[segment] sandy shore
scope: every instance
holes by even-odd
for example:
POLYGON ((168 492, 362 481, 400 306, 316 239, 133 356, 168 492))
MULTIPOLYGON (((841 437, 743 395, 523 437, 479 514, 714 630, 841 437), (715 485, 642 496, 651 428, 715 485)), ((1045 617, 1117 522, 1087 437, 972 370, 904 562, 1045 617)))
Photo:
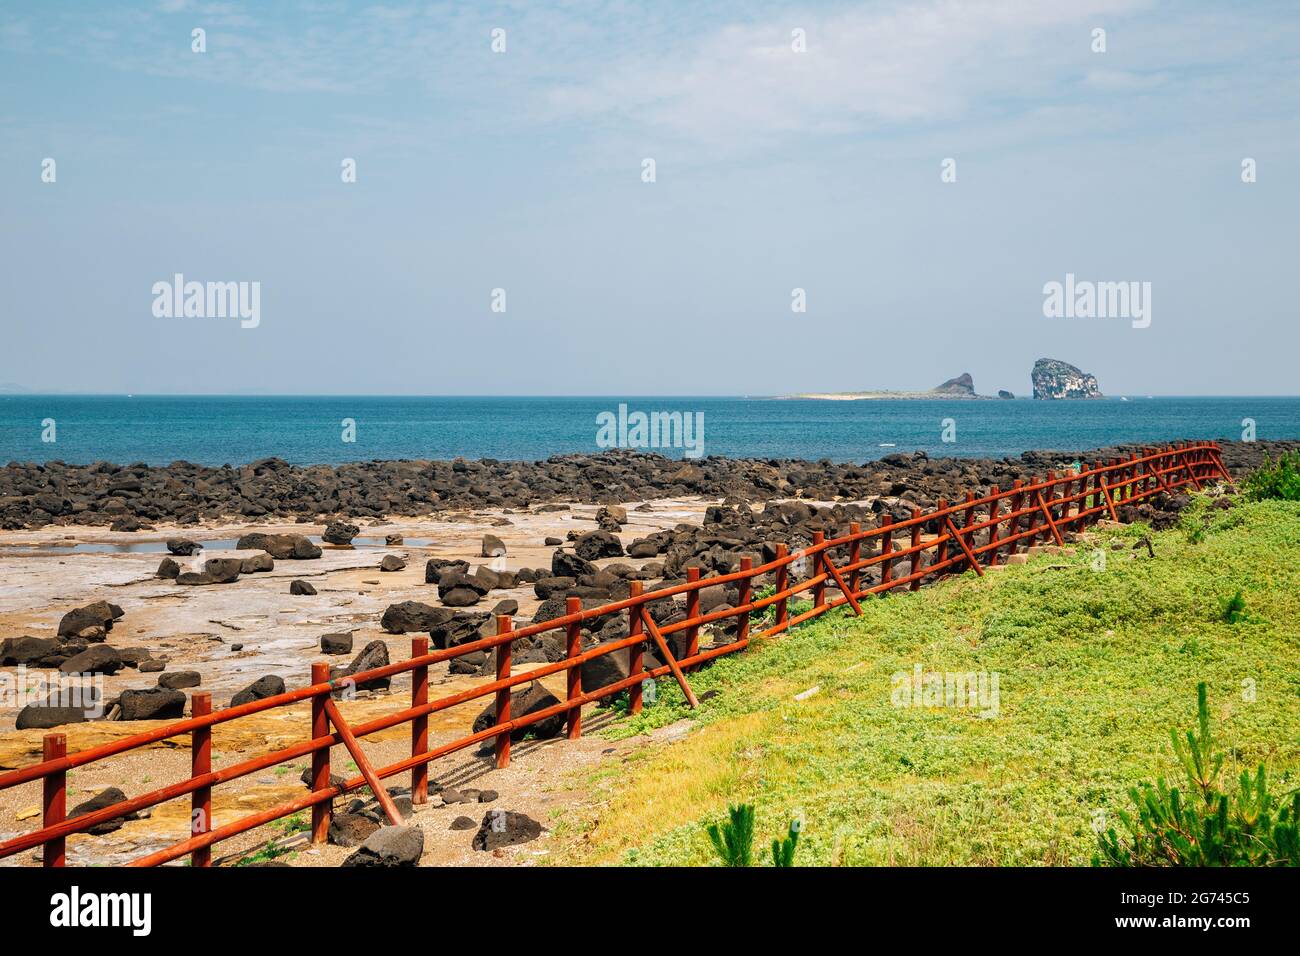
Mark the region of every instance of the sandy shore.
MULTIPOLYGON (((166 551, 69 551, 87 547, 140 548, 160 545, 169 535, 222 543, 252 530, 320 535, 322 524, 215 523, 201 528, 159 526, 152 532, 120 535, 99 527, 62 527, 0 533, 0 637, 53 636, 64 612, 100 599, 116 603, 125 612, 108 637, 113 647, 142 647, 167 660, 167 671, 197 670, 219 709, 233 694, 265 674, 279 674, 290 688, 307 684, 311 661, 324 659, 318 641, 325 633, 352 632, 355 652, 373 640, 384 640, 394 660, 409 657, 411 636, 384 634, 378 623, 387 606, 408 599, 438 605, 436 587, 423 581, 426 558, 465 559, 473 566, 489 562, 480 556, 482 534, 490 531, 506 543, 505 568, 549 567, 553 549, 543 539, 594 530, 597 506, 574 504, 569 511, 522 512, 497 509, 363 524, 359 540, 375 538, 381 543, 345 548, 325 547, 319 560, 277 561, 273 571, 242 576, 233 584, 186 587, 153 576, 166 551), (380 573, 378 563, 388 553, 407 559, 404 571, 380 573), (296 578, 312 582, 318 594, 291 597, 288 584, 296 578), (386 548, 381 542, 390 533, 421 544, 386 548)), ((480 787, 498 789, 509 809, 546 816, 565 769, 619 750, 592 736, 579 744, 527 743, 513 768, 498 772, 466 750, 434 764, 435 779, 480 787), (548 751, 529 760, 528 751, 548 751)), ((71 773, 68 808, 111 785, 133 795, 189 776, 188 741, 170 741, 71 773)), ((106 836, 77 836, 69 842, 70 863, 115 863, 184 838, 188 824, 188 800, 157 806, 151 815, 106 836)), ((302 705, 227 724, 213 733, 217 767, 302 738, 309 714, 302 705)), ((216 824, 302 793, 299 762, 217 788, 216 824)), ((479 819, 483 808, 428 806, 417 815, 429 822, 429 862, 500 862, 500 858, 467 850, 471 833, 445 831, 451 819, 464 813, 479 819)), ((650 512, 628 507, 628 521, 619 536, 623 542, 685 522, 698 523, 713 499, 681 498, 652 501, 650 512)), ((38 761, 43 730, 14 731, 17 706, 0 706, 0 770, 38 761)), ((0 792, 0 840, 39 825, 39 783, 0 792)), ((98 721, 64 726, 70 752, 145 729, 150 723, 98 721)), ((410 680, 402 674, 388 693, 347 703, 344 714, 359 720, 400 709, 409 702, 410 680)), ((477 701, 435 714, 430 726, 434 740, 463 735, 484 702, 477 701)), ((409 754, 409 728, 404 725, 365 740, 370 759, 388 763, 409 754)), ((123 690, 156 686, 159 675, 127 669, 104 679, 104 694, 111 699, 123 690)), ((529 619, 539 603, 531 585, 492 592, 475 610, 485 610, 506 597, 519 601, 519 619, 529 619)), ((479 684, 484 678, 448 675, 445 663, 431 672, 431 695, 437 697, 479 684)), ((294 862, 335 864, 346 852, 340 847, 307 848, 294 862)), ((222 855, 249 849, 276 832, 267 828, 221 847, 222 855)), ((208 548, 183 564, 249 553, 208 548)), ((38 857, 28 853, 0 861, 0 865, 35 865, 38 857)), ((543 682, 563 694, 563 674, 543 682)), ((334 761, 346 766, 349 755, 337 748, 334 761)), ((350 655, 329 659, 346 664, 350 655)))

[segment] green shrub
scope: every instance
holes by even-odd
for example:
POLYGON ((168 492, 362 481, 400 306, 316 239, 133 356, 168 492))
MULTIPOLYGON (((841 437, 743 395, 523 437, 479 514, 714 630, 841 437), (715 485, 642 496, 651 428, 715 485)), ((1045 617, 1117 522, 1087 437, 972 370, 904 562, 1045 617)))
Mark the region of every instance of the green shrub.
POLYGON ((791 821, 787 836, 784 840, 773 839, 772 844, 772 850, 773 866, 778 867, 793 867, 793 859, 798 840, 800 829, 798 821, 791 821))
POLYGON ((729 807, 730 820, 720 825, 711 823, 707 828, 707 833, 712 844, 725 867, 749 867, 752 860, 752 848, 754 832, 754 807, 750 803, 729 807))
POLYGON ((1223 621, 1230 624, 1235 624, 1246 618, 1246 605, 1242 590, 1238 589, 1232 597, 1220 601, 1220 616, 1223 621))
POLYGON ((1265 768, 1261 762, 1253 778, 1243 769, 1235 791, 1223 792, 1220 778, 1225 755, 1216 749, 1209 721, 1206 686, 1203 682, 1197 688, 1199 733, 1187 730, 1184 741, 1173 728, 1170 732, 1173 750, 1188 780, 1187 797, 1158 777, 1155 787, 1145 783, 1128 791, 1136 813, 1118 812, 1127 834, 1122 840, 1113 827, 1098 835, 1099 852, 1093 855, 1093 866, 1300 866, 1300 790, 1288 800, 1270 795, 1265 768))
POLYGON ((1243 482, 1243 491, 1249 500, 1277 499, 1291 501, 1300 501, 1300 451, 1284 452, 1275 462, 1271 459, 1248 475, 1243 482))

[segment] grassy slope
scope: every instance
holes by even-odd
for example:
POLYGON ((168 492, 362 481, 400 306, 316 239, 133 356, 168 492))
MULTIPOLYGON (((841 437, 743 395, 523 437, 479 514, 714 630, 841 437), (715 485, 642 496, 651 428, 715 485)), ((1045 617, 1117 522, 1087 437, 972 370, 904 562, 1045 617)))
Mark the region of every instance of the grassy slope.
MULTIPOLYGON (((1095 844, 1090 825, 1094 809, 1125 806, 1128 785, 1174 771, 1167 728, 1194 726, 1195 683, 1207 680, 1220 741, 1245 763, 1267 762, 1276 788, 1288 793, 1300 784, 1300 504, 1268 502, 1208 513, 1198 501, 1192 521, 1208 514, 1211 528, 1198 544, 1180 530, 1153 535, 1155 559, 1128 547, 1144 530, 1136 526, 1098 533, 1097 546, 1123 541, 1123 551, 1108 550, 1106 571, 1091 570, 1092 544, 1070 557, 1042 556, 978 580, 971 573, 921 591, 868 602, 862 620, 833 614, 692 676, 696 692, 719 691, 696 715, 701 725, 682 741, 646 750, 588 781, 597 803, 559 823, 555 862, 704 865, 712 859, 702 827, 724 815, 728 801, 757 804, 756 850, 762 850, 798 814, 806 821, 798 861, 814 865, 1087 864, 1095 844), (917 663, 928 671, 998 671, 1001 713, 992 720, 952 708, 902 709, 891 706, 892 675, 917 663), (1219 600, 1243 588, 1249 617, 1233 626, 1219 621, 1219 600), (792 695, 816 685, 821 693, 799 703, 792 695), (1258 699, 1246 702, 1242 683, 1253 679, 1258 699)), ((619 728, 628 734, 686 716, 678 689, 661 682, 659 703, 619 728)))

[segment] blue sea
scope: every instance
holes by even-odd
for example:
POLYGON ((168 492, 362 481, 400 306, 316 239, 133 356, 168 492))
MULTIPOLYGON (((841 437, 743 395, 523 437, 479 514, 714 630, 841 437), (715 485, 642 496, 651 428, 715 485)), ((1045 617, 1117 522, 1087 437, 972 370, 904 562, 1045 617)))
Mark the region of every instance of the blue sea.
MULTIPOLYGON (((932 456, 1001 457, 1033 449, 1085 449, 1127 442, 1159 443, 1179 439, 1242 439, 1243 419, 1254 419, 1258 439, 1300 438, 1300 397, 1135 397, 1083 401, 987 400, 901 400, 831 401, 700 397, 374 397, 62 396, 0 395, 0 460, 166 464, 179 459, 208 465, 239 464, 274 455, 300 465, 376 459, 448 459, 456 457, 537 460, 558 454, 598 452, 598 415, 626 411, 703 414, 703 454, 737 457, 868 460, 896 451, 924 450, 932 456), (944 419, 951 419, 956 441, 943 442, 944 419), (351 442, 345 420, 355 423, 351 442)), ((684 448, 656 448, 667 456, 682 457, 684 448)))

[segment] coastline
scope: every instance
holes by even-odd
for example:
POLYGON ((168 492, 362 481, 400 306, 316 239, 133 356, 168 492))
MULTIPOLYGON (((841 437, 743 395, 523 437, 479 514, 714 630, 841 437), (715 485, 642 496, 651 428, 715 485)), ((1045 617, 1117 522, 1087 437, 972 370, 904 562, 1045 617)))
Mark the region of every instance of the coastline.
MULTIPOLYGON (((489 508, 525 509, 541 504, 563 502, 607 504, 696 496, 751 503, 780 499, 868 500, 903 482, 920 480, 930 499, 1090 461, 1120 457, 1149 446, 1134 443, 1071 451, 1039 450, 1001 458, 933 457, 923 451, 896 451, 868 461, 709 457, 679 460, 656 454, 623 450, 557 456, 541 461, 465 460, 370 460, 337 465, 293 465, 279 458, 262 459, 236 467, 175 462, 168 466, 12 462, 0 469, 0 531, 74 524, 103 525, 128 535, 161 522, 196 528, 216 520, 311 520, 337 514, 353 518, 410 517, 489 508)), ((1225 463, 1234 470, 1253 467, 1272 454, 1300 447, 1300 440, 1222 442, 1225 463)))

